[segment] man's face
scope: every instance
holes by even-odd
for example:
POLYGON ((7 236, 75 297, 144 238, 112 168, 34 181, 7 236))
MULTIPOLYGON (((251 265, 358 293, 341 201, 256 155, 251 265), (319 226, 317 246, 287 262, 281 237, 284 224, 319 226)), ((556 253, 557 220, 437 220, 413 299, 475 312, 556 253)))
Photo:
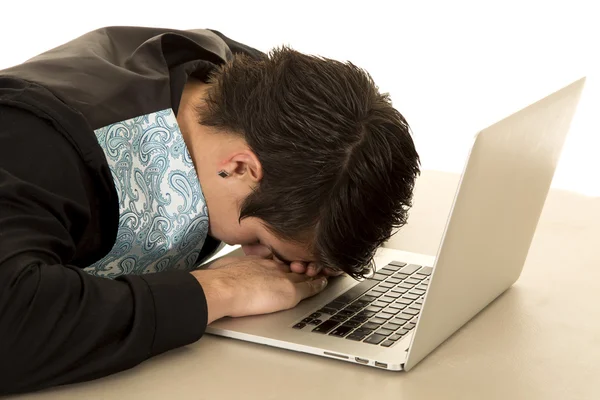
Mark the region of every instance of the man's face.
MULTIPOLYGON (((211 214, 211 233, 217 238, 229 244, 241 244, 246 255, 254 255, 263 257, 267 257, 272 255, 274 259, 287 264, 297 261, 309 263, 314 261, 314 257, 306 244, 298 243, 280 239, 269 230, 265 226, 264 222, 256 218, 245 218, 239 224, 237 218, 233 218, 229 221, 221 220, 214 221, 211 214)), ((225 214, 224 219, 228 219, 225 214)))

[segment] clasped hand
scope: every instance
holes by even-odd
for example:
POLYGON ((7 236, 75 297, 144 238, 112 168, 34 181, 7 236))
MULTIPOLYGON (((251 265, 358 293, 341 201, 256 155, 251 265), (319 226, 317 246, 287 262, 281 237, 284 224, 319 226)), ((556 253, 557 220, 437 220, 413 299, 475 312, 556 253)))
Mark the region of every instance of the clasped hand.
POLYGON ((300 262, 294 262, 289 265, 280 262, 265 254, 267 258, 254 255, 239 257, 222 257, 212 262, 204 269, 193 271, 192 275, 196 278, 202 287, 207 301, 208 311, 208 323, 226 316, 237 317, 270 313, 295 307, 299 302, 320 292, 326 287, 328 276, 340 274, 336 271, 321 269, 312 263, 308 265, 300 262))

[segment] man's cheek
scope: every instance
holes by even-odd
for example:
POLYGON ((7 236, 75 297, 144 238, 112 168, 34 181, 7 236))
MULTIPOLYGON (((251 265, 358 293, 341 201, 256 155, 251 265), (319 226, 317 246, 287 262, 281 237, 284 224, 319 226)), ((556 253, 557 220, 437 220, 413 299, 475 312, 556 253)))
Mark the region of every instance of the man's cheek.
POLYGON ((269 257, 271 254, 270 250, 265 246, 258 244, 253 244, 251 245, 244 245, 243 244, 242 249, 247 256, 269 257))

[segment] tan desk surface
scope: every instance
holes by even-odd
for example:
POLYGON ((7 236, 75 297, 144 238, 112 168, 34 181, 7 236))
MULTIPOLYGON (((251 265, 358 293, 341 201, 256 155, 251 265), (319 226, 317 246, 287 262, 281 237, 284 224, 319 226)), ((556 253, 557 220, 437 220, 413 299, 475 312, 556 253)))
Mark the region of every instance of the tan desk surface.
MULTIPOLYGON (((91 382, 58 388, 15 398, 40 399, 300 399, 448 399, 600 399, 600 199, 553 190, 549 196, 522 276, 515 285, 408 373, 389 372, 333 360, 208 335, 195 344, 168 353, 148 361, 128 371, 91 382)), ((426 171, 419 182, 410 224, 391 242, 394 246, 411 251, 435 253, 457 180, 456 175, 426 171)))

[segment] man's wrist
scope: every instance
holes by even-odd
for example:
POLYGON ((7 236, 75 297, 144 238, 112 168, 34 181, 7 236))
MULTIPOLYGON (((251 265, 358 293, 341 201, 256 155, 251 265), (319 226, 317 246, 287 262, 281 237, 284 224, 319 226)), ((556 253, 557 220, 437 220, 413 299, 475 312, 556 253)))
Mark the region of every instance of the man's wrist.
POLYGON ((221 318, 230 315, 230 310, 233 298, 233 292, 228 284, 221 271, 217 270, 204 269, 194 271, 191 273, 202 287, 206 298, 208 313, 208 324, 221 318))

